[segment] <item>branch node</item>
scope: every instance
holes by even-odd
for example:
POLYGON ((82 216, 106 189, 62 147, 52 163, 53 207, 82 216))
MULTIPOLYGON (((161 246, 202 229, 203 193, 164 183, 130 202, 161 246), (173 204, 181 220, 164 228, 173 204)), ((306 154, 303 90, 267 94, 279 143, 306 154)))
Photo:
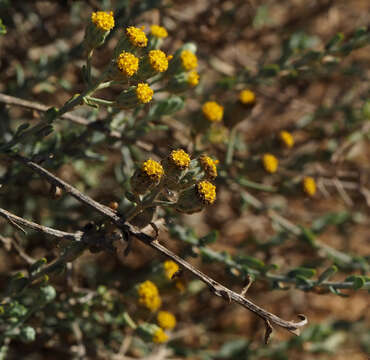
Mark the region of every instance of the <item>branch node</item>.
POLYGON ((273 326, 272 328, 271 324, 268 319, 264 319, 265 323, 265 332, 264 341, 266 345, 268 344, 270 337, 273 331, 273 326))
POLYGON ((248 274, 247 274, 246 278, 243 285, 244 285, 242 290, 240 294, 241 296, 245 297, 246 294, 253 282, 253 281, 252 277, 248 274))

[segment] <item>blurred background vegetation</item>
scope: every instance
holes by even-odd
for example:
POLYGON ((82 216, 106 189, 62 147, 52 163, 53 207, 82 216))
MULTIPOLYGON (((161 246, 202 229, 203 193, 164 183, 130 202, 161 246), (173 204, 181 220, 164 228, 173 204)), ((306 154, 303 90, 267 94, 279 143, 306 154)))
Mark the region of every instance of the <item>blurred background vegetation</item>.
MULTIPOLYGON (((187 42, 196 43, 201 83, 195 90, 179 98, 164 117, 153 104, 145 109, 150 116, 142 127, 132 125, 130 115, 113 109, 81 107, 74 112, 94 124, 88 127, 57 120, 52 134, 20 149, 24 155, 44 157, 53 154, 43 165, 58 176, 105 205, 115 200, 125 209, 124 194, 136 165, 150 156, 162 158, 172 149, 182 147, 190 152, 205 151, 220 160, 216 203, 203 212, 192 215, 180 215, 170 211, 162 212, 167 224, 160 234, 160 241, 220 282, 239 292, 246 273, 256 278, 247 294, 257 304, 286 319, 294 319, 299 312, 308 315, 309 323, 298 338, 277 328, 268 346, 263 344, 264 323, 239 306, 213 296, 200 281, 185 272, 177 286, 160 275, 163 259, 136 240, 129 255, 87 252, 49 282, 56 288, 56 298, 29 316, 24 332, 35 330, 35 341, 29 333, 14 338, 6 352, 7 359, 288 359, 306 359, 367 360, 370 353, 369 277, 370 237, 369 225, 370 179, 370 59, 369 44, 370 4, 368 0, 263 1, 251 0, 190 0, 32 1, 0 0, 0 92, 50 106, 62 106, 70 97, 83 89, 81 67, 84 63, 82 40, 93 10, 114 10, 116 26, 93 60, 93 73, 109 62, 119 29, 131 25, 161 24, 170 32, 162 48, 170 54, 187 42), (165 309, 175 314, 177 323, 168 344, 154 346, 135 335, 129 325, 130 319, 151 321, 152 316, 139 309, 131 289, 146 278, 155 281, 160 289, 165 309), (201 104, 210 99, 225 105, 225 123, 200 135, 192 128, 201 104), (253 110, 240 114, 232 105, 243 87, 255 91, 257 102, 253 110), (266 151, 279 157, 279 170, 274 174, 265 174, 260 159, 266 151), (314 197, 305 196, 300 184, 303 175, 314 176, 318 189, 314 197), (292 150, 283 148, 277 139, 280 130, 290 130, 296 142, 292 150), (125 141, 107 135, 112 129, 126 136, 125 141), (241 121, 234 127, 229 125, 239 116, 241 121), (330 280, 339 286, 324 285, 330 280)), ((0 206, 16 215, 65 231, 75 231, 100 218, 68 196, 54 197, 46 182, 0 154, 0 206)), ((52 239, 29 231, 26 236, 1 219, 0 226, 0 287, 5 301, 10 278, 44 256, 50 263, 60 252, 63 245, 56 246, 52 239)), ((26 122, 36 123, 41 115, 37 111, 0 104, 0 141, 8 141, 19 125, 26 122)), ((39 295, 36 290, 18 301, 11 316, 21 318, 39 295)), ((102 91, 107 98, 119 95, 119 88, 102 91)))

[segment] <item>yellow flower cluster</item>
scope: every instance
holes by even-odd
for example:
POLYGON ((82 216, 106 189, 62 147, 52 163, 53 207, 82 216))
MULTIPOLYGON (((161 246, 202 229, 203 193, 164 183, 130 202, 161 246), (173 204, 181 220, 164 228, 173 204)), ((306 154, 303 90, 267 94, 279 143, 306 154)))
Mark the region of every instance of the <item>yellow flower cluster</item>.
POLYGON ((199 159, 201 165, 206 175, 209 179, 215 179, 217 176, 217 169, 216 165, 218 162, 217 160, 213 160, 213 159, 206 155, 201 155, 199 159))
POLYGON ((278 159, 273 155, 268 153, 263 155, 263 165, 266 171, 270 173, 274 173, 277 171, 278 165, 278 159))
POLYGON ((149 280, 146 280, 146 281, 140 284, 138 288, 139 302, 141 305, 152 311, 156 311, 161 305, 161 300, 158 289, 154 283, 149 280))
POLYGON ((150 102, 152 99, 154 92, 147 83, 139 83, 137 86, 136 90, 136 94, 138 99, 140 103, 144 104, 150 102))
POLYGON ((308 176, 304 178, 302 183, 304 192, 309 196, 314 196, 316 192, 316 183, 314 179, 314 178, 308 176))
POLYGON ((158 315, 157 316, 157 321, 160 327, 164 329, 172 330, 176 325, 176 318, 172 313, 165 311, 159 311, 158 315))
POLYGON ((187 70, 192 70, 196 69, 198 65, 198 61, 196 55, 190 51, 188 50, 183 50, 180 55, 183 67, 187 70))
POLYGON ((188 168, 190 163, 190 157, 184 150, 180 149, 176 150, 173 150, 170 155, 169 158, 170 160, 174 165, 182 170, 184 170, 188 168))
POLYGON ((123 51, 119 56, 117 60, 117 66, 118 68, 125 76, 130 77, 134 75, 138 70, 139 64, 139 60, 136 56, 129 52, 123 51))
POLYGON ((191 71, 188 73, 187 80, 188 84, 192 87, 194 87, 198 85, 199 81, 199 74, 195 71, 191 71))
POLYGON ((168 36, 168 32, 167 31, 164 27, 157 25, 153 25, 150 27, 151 33, 154 37, 161 38, 166 38, 168 36))
POLYGON ((163 175, 164 173, 162 165, 156 161, 151 159, 149 159, 143 163, 141 169, 152 181, 159 181, 163 175))
POLYGON ((167 341, 168 341, 168 335, 164 332, 162 328, 158 328, 154 333, 154 334, 152 339, 154 343, 159 343, 157 344, 163 343, 167 341))
POLYGON ((159 72, 163 72, 167 70, 168 68, 168 59, 166 55, 163 51, 159 50, 151 50, 149 53, 149 62, 151 66, 155 71, 159 72))
POLYGON ((281 131, 279 134, 279 138, 282 144, 287 148, 292 148, 294 145, 294 139, 291 133, 290 133, 286 131, 281 131))
POLYGON ((212 122, 219 122, 222 120, 223 116, 224 108, 216 102, 214 101, 209 101, 205 103, 204 103, 202 107, 202 110, 203 114, 206 118, 207 119, 212 122))
POLYGON ((215 201, 216 197, 216 189, 215 185, 214 185, 208 181, 205 180, 200 182, 197 185, 197 192, 202 202, 208 205, 212 204, 215 201))
POLYGON ((172 280, 173 275, 179 271, 179 267, 178 264, 171 260, 168 260, 163 263, 163 266, 165 275, 168 280, 172 280))
POLYGON ((91 21, 100 29, 104 31, 109 31, 113 28, 115 24, 112 10, 111 12, 97 11, 98 12, 93 12, 91 16, 91 21))
POLYGON ((255 93, 248 89, 243 89, 239 94, 239 100, 242 104, 247 105, 255 103, 256 99, 255 93))
POLYGON ((131 44, 137 47, 146 47, 147 45, 148 40, 145 33, 142 28, 138 28, 133 26, 129 26, 131 27, 126 28, 126 34, 131 44))

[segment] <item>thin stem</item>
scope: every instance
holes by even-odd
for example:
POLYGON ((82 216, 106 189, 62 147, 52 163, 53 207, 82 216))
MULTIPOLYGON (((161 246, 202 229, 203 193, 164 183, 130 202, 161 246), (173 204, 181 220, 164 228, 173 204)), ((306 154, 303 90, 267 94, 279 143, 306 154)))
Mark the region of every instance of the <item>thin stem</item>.
POLYGON ((89 103, 93 103, 99 105, 108 106, 112 106, 116 103, 115 101, 111 101, 103 99, 93 97, 89 96, 86 96, 85 98, 88 104, 89 103))
POLYGON ((230 166, 232 162, 233 158, 234 151, 235 145, 236 135, 237 133, 235 125, 231 130, 227 149, 226 158, 225 162, 227 166, 230 166))

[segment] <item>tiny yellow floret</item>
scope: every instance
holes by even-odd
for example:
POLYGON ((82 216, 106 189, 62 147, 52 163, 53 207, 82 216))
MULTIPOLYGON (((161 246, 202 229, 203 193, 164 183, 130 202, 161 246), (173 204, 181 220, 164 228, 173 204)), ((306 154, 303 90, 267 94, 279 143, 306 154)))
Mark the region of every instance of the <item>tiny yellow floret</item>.
POLYGON ((151 159, 149 159, 143 163, 141 169, 151 180, 155 181, 159 181, 163 175, 164 173, 162 165, 156 161, 151 159))
POLYGON ((168 59, 166 55, 163 51, 159 50, 151 50, 149 53, 149 62, 151 66, 155 71, 159 72, 163 72, 167 70, 168 66, 168 59))
POLYGON ((118 68, 125 76, 130 77, 134 75, 138 70, 139 64, 139 59, 135 56, 132 53, 123 51, 119 56, 117 60, 117 64, 118 68))
POLYGON ((214 122, 219 122, 222 120, 223 116, 224 108, 216 102, 214 101, 207 101, 202 107, 202 111, 204 115, 209 121, 214 122))
POLYGON ((161 38, 166 38, 168 36, 168 32, 167 31, 164 27, 157 25, 153 25, 150 27, 151 33, 154 37, 161 38))
POLYGON ((173 150, 170 155, 169 158, 170 160, 174 165, 182 170, 184 170, 188 168, 190 163, 190 157, 184 150, 180 149, 176 150, 173 150))
POLYGON ((278 160, 274 155, 270 154, 264 154, 263 157, 263 165, 266 171, 270 173, 274 173, 277 171, 278 165, 278 160))
POLYGON ((314 179, 314 178, 308 176, 304 178, 302 183, 304 192, 309 196, 314 196, 316 192, 316 183, 314 179))
POLYGON ((188 50, 183 50, 180 55, 183 67, 187 70, 192 70, 196 69, 198 65, 197 58, 195 54, 188 50))
POLYGON ((163 263, 163 266, 165 275, 168 280, 172 280, 173 275, 179 271, 179 267, 178 264, 171 260, 168 260, 163 263))
POLYGON ((147 46, 147 42, 148 40, 142 28, 138 28, 133 26, 126 28, 126 34, 131 44, 137 47, 145 47, 147 46))
POLYGON ((154 283, 149 280, 146 280, 146 281, 140 284, 138 288, 139 302, 141 305, 147 308, 152 311, 156 311, 161 305, 161 300, 158 289, 154 283))
POLYGON ((113 28, 115 24, 112 10, 111 12, 97 11, 98 12, 93 12, 91 16, 91 21, 100 29, 104 31, 109 31, 113 28))
POLYGON ((280 131, 279 136, 279 138, 282 144, 287 148, 292 148, 294 145, 294 139, 291 133, 287 131, 280 131))
POLYGON ((155 332, 152 339, 154 343, 163 343, 167 341, 168 341, 168 335, 164 332, 162 328, 160 328, 155 331, 155 332))
POLYGON ((187 81, 190 86, 193 87, 197 86, 199 82, 199 74, 195 71, 190 71, 188 74, 187 81))
POLYGON ((208 181, 202 181, 197 184, 197 191, 200 198, 204 204, 208 205, 213 204, 216 198, 216 186, 211 183, 208 181))
POLYGON ((249 104, 253 104, 256 100, 256 98, 255 93, 248 89, 243 89, 239 94, 239 99, 241 103, 246 105, 249 104))
POLYGON ((157 321, 160 327, 166 330, 172 330, 176 325, 176 319, 174 315, 170 312, 164 311, 159 311, 158 315, 157 316, 157 321))
POLYGON ((152 99, 154 92, 147 83, 139 83, 137 86, 136 90, 136 94, 139 101, 144 104, 150 102, 152 99))

